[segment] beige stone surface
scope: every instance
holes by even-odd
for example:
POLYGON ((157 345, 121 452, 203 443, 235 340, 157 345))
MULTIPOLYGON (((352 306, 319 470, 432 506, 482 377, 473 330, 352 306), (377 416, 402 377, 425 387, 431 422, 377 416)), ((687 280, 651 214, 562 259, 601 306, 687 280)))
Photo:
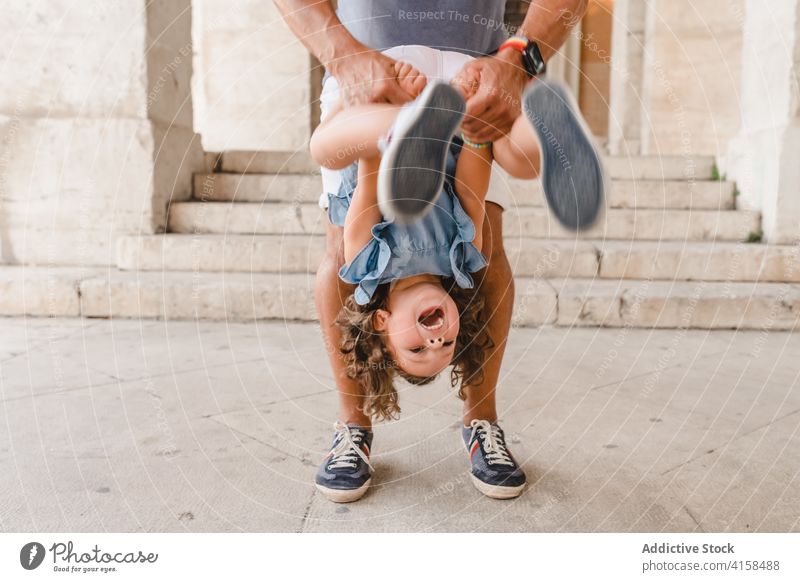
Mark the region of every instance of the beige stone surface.
MULTIPOLYGON (((257 272, 313 273, 321 261, 325 246, 323 235, 202 235, 166 234, 160 235, 120 237, 117 247, 117 266, 122 269, 148 271, 257 272)), ((512 269, 517 275, 543 278, 572 276, 581 277, 593 277, 598 271, 597 251, 593 244, 580 241, 555 241, 524 239, 510 239, 505 246, 512 269)))
POLYGON ((551 282, 558 296, 558 317, 557 322, 559 326, 618 326, 622 324, 621 313, 621 295, 631 283, 623 281, 604 281, 597 279, 587 280, 559 280, 551 282))
POLYGON ((322 236, 286 235, 264 235, 258 236, 236 235, 205 235, 201 236, 168 234, 142 237, 137 236, 123 237, 117 243, 117 267, 126 270, 143 271, 254 272, 313 273, 321 261, 326 243, 322 236))
POLYGON ((708 243, 667 241, 651 243, 604 241, 601 248, 600 277, 608 278, 728 281, 800 282, 800 247, 740 243, 726 243, 720 242, 708 243))
POLYGON ((80 316, 79 295, 78 291, 79 281, 87 275, 96 275, 96 272, 74 268, 27 268, 22 266, 14 267, 5 266, 0 269, 0 314, 4 315, 71 316, 80 316))
POLYGON ((227 173, 199 174, 194 176, 194 199, 204 201, 264 202, 268 201, 301 202, 317 202, 322 191, 321 178, 317 175, 284 173, 280 174, 248 174, 242 175, 227 173))
MULTIPOLYGON (((735 241, 744 240, 759 229, 759 213, 751 211, 723 211, 698 210, 694 211, 644 209, 640 210, 611 208, 600 218, 595 225, 578 236, 583 239, 686 240, 722 240, 735 241)), ((326 219, 322 210, 314 203, 207 203, 190 202, 172 204, 169 220, 169 229, 174 232, 185 233, 248 234, 306 234, 323 232, 326 219)), ((504 231, 507 238, 525 237, 567 239, 577 239, 577 234, 558 225, 546 208, 520 206, 508 210, 504 217, 504 231)))
POLYGON ((622 316, 627 325, 639 326, 646 321, 648 326, 670 328, 756 329, 766 326, 775 329, 791 330, 800 327, 800 288, 784 283, 710 283, 702 281, 685 283, 649 282, 641 283, 629 291, 623 301, 622 316))
POLYGON ((232 150, 224 151, 221 155, 220 170, 224 172, 237 173, 254 173, 258 174, 273 173, 310 173, 319 171, 319 166, 311 158, 307 148, 286 152, 270 151, 240 151, 232 150))
POLYGON ((716 154, 726 150, 728 140, 737 134, 740 122, 739 111, 744 0, 675 0, 654 4, 646 39, 645 83, 647 87, 644 91, 645 105, 642 126, 643 152, 649 154, 716 154))
POLYGON ((195 65, 198 71, 195 87, 199 107, 196 122, 203 139, 204 148, 209 151, 256 150, 294 151, 305 148, 314 122, 312 103, 318 94, 317 77, 312 70, 312 59, 304 47, 283 24, 275 5, 254 0, 236 0, 229 2, 203 0, 195 3, 196 18, 195 31, 198 47, 195 65))
POLYGON ((0 138, 5 145, 3 170, 2 263, 30 262, 75 265, 108 265, 118 235, 157 232, 165 228, 167 202, 190 198, 192 173, 206 170, 202 150, 192 127, 193 114, 190 81, 192 72, 191 5, 190 0, 133 2, 124 6, 92 1, 73 6, 69 12, 49 1, 43 3, 19 2, 6 10, 6 18, 19 25, 15 30, 17 42, 3 43, 4 59, 12 67, 0 82, 0 138), (55 243, 60 247, 46 257, 41 248, 55 243))
POLYGON ((604 162, 609 178, 613 179, 636 180, 707 180, 711 178, 714 161, 714 157, 690 152, 678 155, 668 152, 659 152, 644 156, 627 155, 606 157, 604 162))
POLYGON ((507 213, 504 222, 507 237, 530 236, 541 238, 548 237, 562 239, 600 239, 647 240, 679 240, 696 241, 721 240, 734 241, 745 240, 752 233, 758 233, 760 218, 758 212, 746 211, 674 210, 638 209, 608 209, 592 227, 579 234, 561 227, 546 209, 519 207, 507 213))
POLYGON ((190 278, 181 273, 112 272, 106 277, 82 280, 80 286, 81 315, 91 317, 155 318, 248 321, 263 319, 314 320, 313 275, 271 275, 194 273, 190 278))
POLYGON ((315 492, 312 482, 317 465, 329 445, 336 413, 336 397, 316 324, 95 320, 6 318, 0 338, 5 429, 0 435, 0 448, 12 453, 0 457, 0 486, 7 493, 3 527, 15 531, 321 532, 438 531, 467 532, 796 531, 800 499, 795 493, 798 440, 796 425, 797 337, 783 332, 632 331, 620 342, 621 329, 512 329, 498 391, 498 406, 510 446, 532 483, 518 500, 501 503, 482 497, 468 480, 465 454, 460 439, 461 407, 444 377, 424 388, 397 383, 403 413, 398 421, 376 424, 372 452, 375 485, 359 503, 344 506, 331 504, 315 492), (597 386, 597 369, 607 373, 597 386), (609 361, 612 346, 618 356, 609 361))
MULTIPOLYGON (((273 173, 256 174, 217 173, 213 174, 195 174, 194 179, 194 199, 212 201, 260 202, 266 201, 303 202, 316 202, 323 190, 320 176, 315 174, 273 173)), ((734 209, 734 186, 732 182, 718 181, 642 180, 613 180, 607 195, 608 205, 613 208, 723 209, 734 209)), ((514 179, 497 172, 497 182, 494 186, 511 197, 511 204, 518 206, 543 206, 545 203, 540 181, 514 179)))
POLYGON ((800 328, 800 288, 786 283, 737 283, 640 281, 566 280, 552 283, 558 295, 558 325, 624 327, 726 329, 758 329, 767 325, 770 329, 791 330, 800 328))

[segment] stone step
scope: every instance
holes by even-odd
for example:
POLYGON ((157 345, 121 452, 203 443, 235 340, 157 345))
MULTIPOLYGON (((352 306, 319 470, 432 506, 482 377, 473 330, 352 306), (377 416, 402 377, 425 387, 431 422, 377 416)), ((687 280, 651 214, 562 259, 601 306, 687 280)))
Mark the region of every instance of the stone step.
POLYGON ((104 273, 106 269, 96 269, 72 267, 39 267, 20 265, 0 265, 0 316, 20 316, 25 315, 55 317, 80 316, 80 303, 79 286, 82 279, 97 277, 104 273))
MULTIPOLYGON (((242 274, 194 273, 191 277, 184 273, 131 273, 116 271, 107 276, 82 281, 80 287, 81 315, 91 317, 189 319, 244 321, 267 319, 303 321, 316 321, 316 315, 313 295, 314 274, 242 274)), ((556 322, 557 314, 556 296, 551 285, 545 281, 520 279, 514 301, 519 305, 516 322, 522 326, 537 326, 556 322)))
MULTIPOLYGON (((266 319, 314 321, 315 317, 313 295, 314 274, 285 274, 141 272, 0 266, 1 299, 0 315, 29 315, 36 316, 77 315, 88 317, 154 318, 247 321, 266 319), (56 309, 52 301, 55 296, 60 303, 56 309)), ((603 326, 608 327, 800 330, 800 286, 782 283, 615 281, 592 279, 542 279, 517 277, 513 326, 603 326)))
POLYGON ((800 283, 800 245, 775 245, 721 242, 647 242, 603 241, 599 246, 599 277, 609 279, 643 279, 697 281, 748 281, 800 283))
MULTIPOLYGON (((314 273, 323 256, 325 241, 324 236, 310 235, 201 235, 167 234, 159 235, 122 237, 118 242, 117 265, 121 269, 133 271, 251 272, 258 273, 314 273)), ((562 277, 595 277, 598 270, 598 251, 593 243, 581 241, 555 241, 516 238, 506 241, 507 255, 515 273, 520 276, 535 276, 539 278, 562 277)))
MULTIPOLYGON (((505 242, 508 257, 515 275, 542 278, 584 278, 676 280, 789 282, 800 283, 800 246, 786 246, 739 243, 703 242, 591 241, 508 238, 505 242)), ((118 239, 117 266, 123 270, 142 271, 250 272, 257 273, 314 273, 324 253, 325 237, 314 235, 200 235, 166 234, 145 236, 129 236, 118 239)))
MULTIPOLYGON (((321 179, 318 175, 304 174, 198 174, 194 176, 194 198, 199 201, 214 202, 289 202, 293 203, 316 202, 322 190, 321 179)), ((695 209, 733 209, 735 204, 734 191, 735 187, 732 182, 716 181, 696 182, 644 180, 615 180, 610 183, 608 205, 612 208, 695 209)), ((526 181, 505 177, 502 182, 502 188, 507 190, 515 204, 521 206, 543 206, 544 202, 540 181, 526 181)))
MULTIPOLYGON (((581 239, 660 240, 716 240, 739 241, 760 230, 760 214, 753 211, 741 211, 626 209, 609 209, 596 225, 579 235, 581 239)), ((171 232, 183 233, 238 234, 323 234, 327 218, 314 203, 217 203, 185 202, 171 204, 168 227, 171 232)), ((508 210, 504 217, 504 227, 507 237, 521 237, 576 239, 576 234, 559 226, 545 208, 519 207, 508 210)))
MULTIPOLYGON (((640 156, 630 157, 612 156, 605 158, 605 165, 609 179, 640 180, 644 179, 655 180, 674 180, 703 181, 712 179, 713 156, 640 156)), ((294 152, 257 152, 237 151, 225 152, 219 155, 218 170, 222 172, 259 174, 282 173, 313 173, 318 171, 318 166, 310 157, 306 150, 294 152)))
MULTIPOLYGON (((800 329, 800 287, 786 283, 673 282, 642 281, 566 280, 550 281, 557 295, 558 309, 556 326, 582 326, 698 329, 756 329, 789 330, 800 329)), ((676 335, 676 341, 680 341, 680 336, 676 335)))

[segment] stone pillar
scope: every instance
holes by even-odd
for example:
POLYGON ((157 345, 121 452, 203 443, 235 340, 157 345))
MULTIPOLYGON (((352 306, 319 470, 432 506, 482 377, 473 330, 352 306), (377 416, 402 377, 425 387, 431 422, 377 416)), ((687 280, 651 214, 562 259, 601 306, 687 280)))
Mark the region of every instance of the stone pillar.
POLYGON ((762 210, 764 236, 767 241, 777 243, 792 243, 800 240, 800 86, 800 2, 796 0, 747 0, 744 33, 742 88, 741 132, 731 143, 724 168, 728 175, 737 181, 740 192, 739 205, 762 210))
POLYGON ((21 0, 7 5, 4 14, 6 35, 0 46, 0 172, 0 263, 107 265, 115 263, 115 239, 121 234, 157 232, 165 228, 167 202, 190 197, 192 172, 203 170, 202 147, 192 127, 191 77, 192 73, 191 0, 148 0, 63 2, 59 0, 21 0))
POLYGON ((195 35, 197 46, 195 65, 198 72, 194 93, 198 107, 195 121, 206 151, 218 152, 236 150, 295 152, 306 148, 311 133, 318 122, 318 102, 323 70, 316 61, 286 26, 272 0, 195 0, 195 35))
POLYGON ((739 98, 744 0, 646 0, 642 90, 641 145, 642 153, 652 155, 680 155, 689 158, 695 155, 716 155, 725 150, 728 142, 739 130, 739 98))
POLYGON ((612 155, 634 155, 640 152, 643 77, 645 18, 648 4, 640 0, 616 0, 613 7, 611 76, 610 80, 609 101, 608 148, 612 155))

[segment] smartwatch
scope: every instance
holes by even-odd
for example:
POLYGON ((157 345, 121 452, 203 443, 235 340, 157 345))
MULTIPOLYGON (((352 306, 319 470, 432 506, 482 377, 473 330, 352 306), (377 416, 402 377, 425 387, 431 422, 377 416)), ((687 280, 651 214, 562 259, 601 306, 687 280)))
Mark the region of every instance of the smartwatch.
POLYGON ((538 45, 535 41, 529 39, 523 36, 512 36, 500 45, 498 52, 508 48, 516 50, 522 54, 522 58, 523 66, 529 78, 542 75, 546 73, 546 65, 538 45))

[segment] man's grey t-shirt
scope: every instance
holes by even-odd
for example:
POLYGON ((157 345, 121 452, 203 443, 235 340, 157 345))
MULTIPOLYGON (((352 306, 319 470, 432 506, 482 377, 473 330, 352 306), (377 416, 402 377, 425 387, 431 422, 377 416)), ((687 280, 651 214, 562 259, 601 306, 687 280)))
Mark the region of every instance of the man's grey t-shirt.
POLYGON ((428 0, 339 0, 337 12, 342 23, 358 41, 376 50, 385 50, 393 46, 417 44, 439 49, 462 52, 474 56, 484 55, 495 51, 508 36, 504 24, 505 0, 449 0, 432 2, 428 0))

